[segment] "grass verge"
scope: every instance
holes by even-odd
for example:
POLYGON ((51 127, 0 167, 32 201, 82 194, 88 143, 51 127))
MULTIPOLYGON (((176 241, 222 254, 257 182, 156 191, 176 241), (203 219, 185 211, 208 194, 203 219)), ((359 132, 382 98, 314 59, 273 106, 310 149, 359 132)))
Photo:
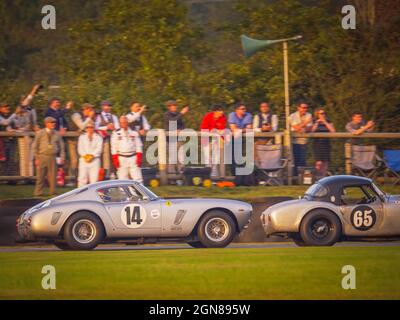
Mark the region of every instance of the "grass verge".
POLYGON ((400 299, 400 247, 329 247, 327 248, 302 248, 240 249, 236 248, 216 249, 143 250, 121 251, 65 252, 26 252, 0 253, 0 299, 400 299), (42 290, 41 285, 42 277, 41 270, 44 265, 53 265, 56 269, 56 290, 42 290), (343 265, 353 265, 356 269, 356 290, 344 290, 341 286, 343 276, 341 272, 343 265))

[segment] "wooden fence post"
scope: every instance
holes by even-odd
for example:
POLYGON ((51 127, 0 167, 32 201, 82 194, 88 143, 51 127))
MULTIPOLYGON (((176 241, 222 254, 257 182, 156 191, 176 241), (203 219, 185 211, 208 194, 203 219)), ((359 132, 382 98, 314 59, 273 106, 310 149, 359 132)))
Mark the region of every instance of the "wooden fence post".
POLYGON ((166 133, 164 129, 158 129, 158 161, 160 180, 161 185, 167 185, 168 183, 167 162, 167 144, 166 133))
POLYGON ((345 173, 348 175, 350 175, 352 171, 352 167, 351 158, 352 154, 351 149, 351 143, 347 142, 345 144, 345 173))

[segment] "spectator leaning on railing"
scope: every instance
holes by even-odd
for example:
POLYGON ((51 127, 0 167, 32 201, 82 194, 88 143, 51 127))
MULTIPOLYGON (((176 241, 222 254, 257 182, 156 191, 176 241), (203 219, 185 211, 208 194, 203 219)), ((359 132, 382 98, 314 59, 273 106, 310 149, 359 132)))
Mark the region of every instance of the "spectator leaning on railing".
POLYGON ((37 174, 35 191, 34 192, 35 196, 41 196, 43 193, 44 184, 46 177, 48 180, 50 191, 50 195, 55 195, 57 165, 55 157, 60 156, 60 163, 63 164, 65 157, 65 153, 63 140, 59 132, 55 130, 57 120, 51 117, 45 117, 44 124, 45 128, 36 132, 35 138, 32 147, 35 159, 35 164, 37 168, 37 174))
POLYGON ((87 131, 81 133, 79 137, 78 144, 78 153, 80 157, 79 162, 78 187, 86 185, 89 183, 93 183, 98 181, 100 165, 100 158, 102 151, 103 144, 103 140, 101 136, 95 132, 95 126, 94 122, 88 117, 89 121, 85 121, 85 130, 87 131))
MULTIPOLYGON (((355 111, 352 115, 352 120, 346 124, 346 128, 345 126, 346 131, 351 133, 355 135, 359 135, 365 132, 372 132, 374 128, 375 124, 374 121, 370 120, 371 121, 365 121, 363 118, 363 114, 359 111, 355 111)), ((352 144, 361 144, 363 143, 363 139, 350 139, 346 142, 352 144)))
MULTIPOLYGON (((229 127, 233 134, 232 147, 232 173, 235 177, 235 184, 238 185, 248 184, 245 181, 245 177, 236 175, 236 168, 239 166, 236 161, 235 152, 237 152, 237 145, 241 145, 239 140, 242 139, 242 136, 238 134, 243 131, 252 129, 253 119, 251 114, 246 111, 247 110, 246 106, 242 103, 238 103, 235 108, 235 111, 230 113, 228 117, 228 121, 229 127)), ((242 150, 238 151, 242 153, 242 150)))
POLYGON ((375 125, 374 121, 371 120, 367 122, 363 119, 363 116, 361 112, 358 111, 354 111, 352 115, 352 121, 348 122, 346 125, 346 131, 347 131, 353 134, 357 135, 361 134, 365 132, 369 132, 373 131, 375 125))
MULTIPOLYGON (((331 151, 330 140, 327 138, 314 138, 312 141, 315 164, 316 174, 319 179, 326 176, 330 160, 330 149, 331 151)), ((311 128, 311 132, 326 132, 324 133, 332 132, 332 133, 336 131, 334 126, 328 119, 324 108, 320 107, 314 111, 314 123, 311 128)))
POLYGON ((7 131, 12 132, 27 132, 32 130, 32 125, 30 112, 20 106, 18 106, 15 111, 15 115, 7 127, 7 131))
MULTIPOLYGON (((166 102, 167 110, 164 115, 164 129, 167 131, 171 131, 172 134, 179 134, 179 131, 185 129, 185 125, 183 119, 184 115, 190 111, 188 106, 183 107, 180 112, 178 109, 177 102, 172 100, 166 102)), ((168 135, 167 140, 167 150, 171 149, 178 150, 177 160, 177 164, 171 163, 173 159, 168 159, 168 173, 178 173, 182 172, 183 168, 184 156, 183 151, 180 150, 180 146, 182 145, 182 142, 179 142, 177 138, 172 140, 168 135)))
MULTIPOLYGON (((253 128, 255 132, 276 132, 278 129, 278 119, 277 115, 273 114, 267 102, 262 102, 259 107, 259 112, 254 116, 253 121, 253 128)), ((272 140, 269 138, 258 138, 255 143, 258 144, 264 144, 269 142, 272 140)))
MULTIPOLYGON (((9 104, 5 103, 0 103, 0 131, 6 131, 7 126, 11 123, 16 115, 14 114, 10 115, 10 108, 9 104)), ((5 162, 7 159, 9 155, 8 139, 0 137, 0 162, 5 162)))
MULTIPOLYGON (((207 113, 203 118, 201 124, 200 128, 203 132, 203 130, 215 133, 223 134, 227 124, 227 120, 222 106, 220 105, 215 105, 212 109, 212 111, 207 113)), ((219 159, 220 164, 224 160, 219 158, 219 144, 223 142, 223 135, 219 139, 207 137, 201 141, 203 146, 203 151, 205 159, 205 164, 211 167, 211 176, 218 176, 218 165, 216 160, 219 159), (211 144, 209 142, 211 138, 211 144)))
MULTIPOLYGON (((309 132, 312 126, 312 115, 306 111, 308 111, 308 105, 305 103, 299 103, 296 112, 291 114, 289 119, 290 121, 291 131, 299 133, 304 133, 309 132)), ((307 146, 308 138, 294 138, 293 143, 294 169, 293 175, 298 175, 298 167, 302 167, 306 166, 307 146)))

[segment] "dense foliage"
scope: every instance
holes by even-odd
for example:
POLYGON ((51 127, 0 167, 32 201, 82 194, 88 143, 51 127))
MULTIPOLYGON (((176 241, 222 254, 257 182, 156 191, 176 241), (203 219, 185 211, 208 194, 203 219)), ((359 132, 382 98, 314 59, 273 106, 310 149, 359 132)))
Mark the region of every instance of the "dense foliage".
POLYGON ((47 2, 38 0, 3 0, 0 4, 0 71, 1 99, 16 104, 20 95, 26 93, 34 82, 44 83, 47 88, 35 102, 37 109, 44 109, 46 99, 54 95, 81 103, 87 101, 94 103, 106 98, 112 100, 120 113, 126 110, 128 102, 135 98, 150 106, 149 116, 154 125, 160 125, 164 101, 172 98, 193 108, 187 123, 197 129, 199 118, 213 103, 224 103, 230 108, 235 101, 244 101, 253 111, 261 100, 270 100, 278 114, 283 115, 282 46, 277 44, 245 60, 241 52, 239 37, 242 33, 258 39, 274 39, 301 34, 304 40, 289 45, 289 59, 292 103, 304 98, 313 107, 324 105, 338 128, 342 130, 352 111, 359 109, 366 113, 368 118, 375 118, 381 131, 398 131, 400 120, 398 116, 400 92, 399 25, 399 7, 394 4, 398 1, 388 1, 384 7, 376 5, 374 19, 370 19, 370 8, 366 9, 357 2, 357 30, 344 30, 341 26, 341 1, 254 1, 245 0, 197 5, 175 0, 68 0, 58 0, 55 4, 57 11, 57 30, 41 30, 41 7, 47 2))

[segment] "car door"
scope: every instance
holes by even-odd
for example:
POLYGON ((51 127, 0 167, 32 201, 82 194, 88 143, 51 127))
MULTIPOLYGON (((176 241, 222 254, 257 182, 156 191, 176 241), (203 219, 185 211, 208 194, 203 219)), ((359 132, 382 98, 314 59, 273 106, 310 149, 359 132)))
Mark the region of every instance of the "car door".
POLYGON ((384 222, 384 209, 382 200, 376 193, 370 185, 363 185, 359 186, 352 186, 343 188, 340 209, 345 222, 344 227, 344 234, 350 236, 379 236, 382 232, 382 226, 384 222))
POLYGON ((156 200, 154 201, 150 200, 144 195, 133 185, 125 185, 123 186, 112 187, 102 191, 107 193, 108 198, 105 198, 105 207, 112 221, 116 228, 122 231, 121 235, 126 235, 139 236, 149 234, 156 234, 161 232, 161 217, 160 202, 156 200))
POLYGON ((385 220, 384 224, 382 228, 383 236, 400 236, 400 196, 386 196, 384 206, 385 220))

